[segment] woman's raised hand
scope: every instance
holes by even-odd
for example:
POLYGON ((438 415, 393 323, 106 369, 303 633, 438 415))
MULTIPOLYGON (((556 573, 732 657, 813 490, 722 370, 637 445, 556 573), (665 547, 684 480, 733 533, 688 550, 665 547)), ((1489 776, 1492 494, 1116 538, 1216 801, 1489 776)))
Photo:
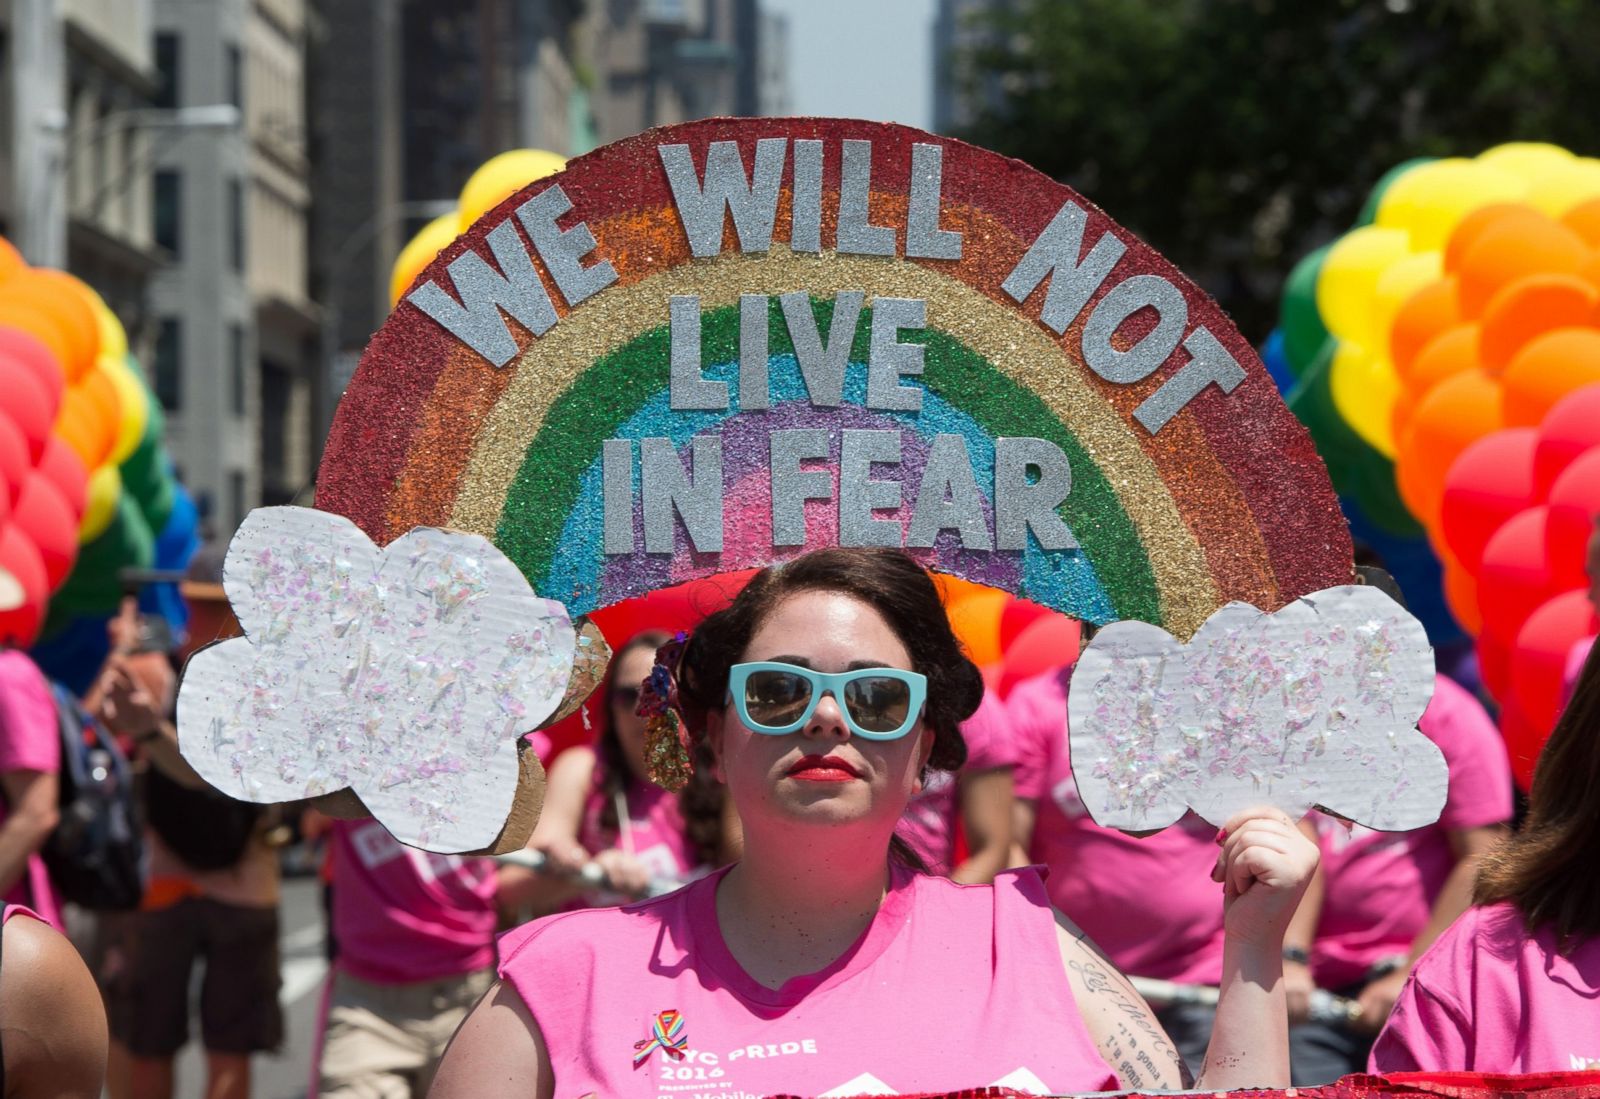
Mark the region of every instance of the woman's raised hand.
POLYGON ((1226 933, 1231 939, 1276 953, 1280 951, 1287 926, 1318 864, 1318 849, 1282 810, 1264 807, 1242 811, 1229 820, 1216 837, 1221 849, 1211 877, 1223 885, 1226 933))

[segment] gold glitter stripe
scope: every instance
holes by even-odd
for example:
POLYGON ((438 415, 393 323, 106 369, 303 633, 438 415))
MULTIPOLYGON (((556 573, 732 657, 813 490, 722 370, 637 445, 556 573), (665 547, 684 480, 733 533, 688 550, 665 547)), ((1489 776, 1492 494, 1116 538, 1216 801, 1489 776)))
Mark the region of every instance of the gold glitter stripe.
POLYGON ((531 343, 514 365, 515 375, 484 422, 460 484, 449 526, 494 537, 513 479, 554 400, 591 364, 649 328, 666 324, 670 294, 700 294, 703 310, 735 305, 741 292, 778 294, 798 290, 824 297, 852 288, 868 295, 925 298, 929 327, 952 336, 1038 396, 1073 434, 1106 477, 1137 530, 1156 579, 1166 629, 1183 638, 1191 634, 1220 603, 1204 551, 1182 517, 1156 466, 1112 405, 1092 388, 1054 340, 1026 318, 959 281, 931 269, 895 259, 821 254, 796 256, 777 243, 766 255, 725 254, 714 260, 680 265, 628 286, 614 286, 568 316, 542 338, 531 343))

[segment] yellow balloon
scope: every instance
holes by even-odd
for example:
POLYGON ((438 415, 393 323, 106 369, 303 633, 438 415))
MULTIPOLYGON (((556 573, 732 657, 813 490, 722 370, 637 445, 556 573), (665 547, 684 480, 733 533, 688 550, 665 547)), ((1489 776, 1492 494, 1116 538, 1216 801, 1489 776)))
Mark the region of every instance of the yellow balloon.
POLYGON ((1593 158, 1573 158, 1541 176, 1530 185, 1527 197, 1529 204, 1558 220, 1576 206, 1600 196, 1600 161, 1593 158))
POLYGON ((1382 228, 1400 229, 1409 233, 1412 251, 1440 251, 1455 228, 1468 213, 1490 203, 1519 201, 1524 197, 1528 184, 1515 175, 1483 163, 1459 158, 1451 158, 1422 165, 1404 174, 1389 187, 1380 204, 1374 224, 1382 228))
POLYGON ((117 467, 108 463, 94 470, 88 478, 86 490, 87 501, 83 517, 80 522, 79 545, 90 543, 107 529, 115 516, 117 505, 122 489, 122 481, 117 467))
POLYGON ((118 397, 118 421, 115 438, 107 462, 111 465, 119 465, 133 453, 144 436, 149 414, 149 393, 128 364, 126 357, 118 358, 102 355, 96 365, 106 373, 115 387, 118 397))
POLYGON ((440 251, 454 241, 458 234, 458 214, 453 211, 429 222, 403 247, 392 268, 390 284, 390 297, 391 307, 396 305, 418 275, 437 256, 440 251))
POLYGON ((1399 383, 1392 365, 1385 359, 1355 344, 1341 343, 1336 350, 1330 369, 1329 381, 1334 404, 1342 418, 1370 445, 1387 457, 1394 459, 1396 450, 1392 427, 1393 404, 1399 393, 1399 383))
POLYGON ((509 196, 528 184, 563 170, 567 160, 556 153, 537 149, 517 149, 502 153, 490 159, 478 168, 463 187, 458 201, 459 217, 459 232, 464 232, 485 213, 509 196))
POLYGON ((1352 231, 1335 243, 1326 257, 1317 281, 1316 296, 1318 310, 1327 329, 1342 341, 1369 347, 1377 346, 1372 305, 1378 280, 1386 269, 1409 254, 1409 237, 1403 230, 1364 226, 1352 231))
POLYGON ((99 295, 95 294, 91 302, 96 316, 96 322, 100 337, 100 356, 112 356, 120 361, 129 352, 125 329, 120 321, 99 295))
POLYGON ((1555 144, 1532 142, 1514 142, 1500 145, 1485 151, 1475 158, 1477 162, 1514 175, 1530 185, 1543 176, 1557 170, 1574 159, 1574 154, 1555 144))
POLYGON ((1375 287, 1373 301, 1373 327, 1377 337, 1374 347, 1388 348, 1392 325, 1399 310, 1418 290, 1442 277, 1443 258, 1441 252, 1429 251, 1409 255, 1389 266, 1380 276, 1375 287))

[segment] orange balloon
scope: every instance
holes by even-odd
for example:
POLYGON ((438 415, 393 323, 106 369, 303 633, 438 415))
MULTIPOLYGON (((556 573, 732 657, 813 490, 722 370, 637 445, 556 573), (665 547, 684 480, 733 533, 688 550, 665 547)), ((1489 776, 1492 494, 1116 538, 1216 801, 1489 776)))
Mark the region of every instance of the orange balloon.
POLYGON ((120 394, 115 383, 106 371, 98 368, 86 375, 81 384, 94 402, 100 414, 100 419, 107 424, 112 426, 114 443, 116 426, 120 425, 122 412, 120 394))
POLYGON ((28 265, 19 251, 5 237, 0 237, 0 283, 10 278, 14 274, 27 269, 28 265))
POLYGON ((94 310, 83 296, 82 284, 63 272, 34 268, 20 273, 0 284, 0 302, 22 306, 50 317, 59 331, 58 339, 65 341, 63 353, 58 356, 70 385, 93 368, 99 345, 98 323, 94 310))
POLYGON ((1516 224, 1524 222, 1541 222, 1549 220, 1543 214, 1529 206, 1515 203, 1495 203, 1480 208, 1461 220, 1445 245, 1443 263, 1446 272, 1459 271, 1466 254, 1485 231, 1501 224, 1516 224))
POLYGON ((1440 555, 1443 568, 1443 592, 1447 606, 1457 622, 1468 635, 1476 637, 1482 630, 1482 615, 1477 596, 1477 582, 1473 575, 1452 556, 1447 554, 1440 555))
POLYGON ((1500 385, 1483 370, 1473 369, 1444 379, 1419 403, 1397 451, 1395 477, 1402 499, 1414 517, 1431 530, 1437 527, 1445 477, 1452 463, 1473 441, 1502 427, 1500 385))
POLYGON ((1600 199, 1592 199, 1568 210, 1560 219, 1561 223, 1579 235, 1592 248, 1600 248, 1600 199))
POLYGON ((1502 379, 1504 389, 1503 416, 1506 426, 1537 426, 1560 399, 1577 388, 1600 380, 1600 330, 1570 327, 1541 334, 1521 349, 1506 370, 1502 379))
POLYGON ((1547 218, 1535 220, 1519 219, 1498 223, 1485 229, 1463 256, 1459 273, 1462 311, 1468 317, 1480 315, 1496 292, 1523 276, 1540 273, 1576 274, 1585 267, 1593 252, 1575 232, 1547 218))
POLYGON ((1391 423, 1396 439, 1403 437, 1417 407, 1436 386, 1445 379, 1467 371, 1481 369, 1479 358, 1479 325, 1469 323, 1456 325, 1437 336, 1414 359, 1406 376, 1402 378, 1402 400, 1397 400, 1391 411, 1391 423))
POLYGON ((0 284, 0 325, 16 328, 33 336, 45 346, 56 363, 60 364, 64 375, 67 371, 66 363, 73 350, 72 343, 58 318, 47 312, 38 309, 22 300, 11 300, 5 295, 6 284, 0 284))
POLYGON ((1600 297, 1600 290, 1581 277, 1559 274, 1539 274, 1526 277, 1504 287, 1491 299, 1484 313, 1479 351, 1484 366, 1491 374, 1498 374, 1508 366, 1518 351, 1537 336, 1554 329, 1586 325, 1600 297))
POLYGON ((1002 660, 1003 653, 1000 637, 1000 621, 1005 607, 1013 597, 1007 592, 985 587, 965 595, 947 606, 947 613, 953 630, 966 649, 969 659, 980 665, 997 664, 1002 660))
POLYGON ((1404 379, 1415 357, 1438 334, 1459 323, 1461 318, 1458 302, 1457 281, 1452 277, 1447 277, 1424 286, 1409 298, 1396 313, 1389 334, 1390 358, 1398 375, 1404 379))
POLYGON ((65 391, 54 431, 74 452, 89 470, 97 469, 106 459, 114 442, 115 423, 104 419, 100 405, 84 385, 74 385, 65 391))

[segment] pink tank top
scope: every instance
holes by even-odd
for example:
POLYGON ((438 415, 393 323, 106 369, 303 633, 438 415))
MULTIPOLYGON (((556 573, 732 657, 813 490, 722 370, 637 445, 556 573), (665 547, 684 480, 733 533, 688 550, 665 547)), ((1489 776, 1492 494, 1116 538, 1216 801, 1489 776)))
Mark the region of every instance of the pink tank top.
POLYGON ((714 900, 725 869, 665 897, 618 909, 597 909, 554 916, 511 931, 501 939, 501 977, 523 997, 545 1040, 559 1096, 594 1094, 641 1099, 748 1099, 769 1095, 892 1095, 998 1086, 1033 1095, 1118 1090, 1118 1082, 1089 1037, 1063 970, 1053 917, 1040 876, 1032 870, 1003 873, 993 886, 966 886, 896 868, 884 904, 861 938, 832 965, 772 990, 752 980, 732 956, 719 933, 714 900))

